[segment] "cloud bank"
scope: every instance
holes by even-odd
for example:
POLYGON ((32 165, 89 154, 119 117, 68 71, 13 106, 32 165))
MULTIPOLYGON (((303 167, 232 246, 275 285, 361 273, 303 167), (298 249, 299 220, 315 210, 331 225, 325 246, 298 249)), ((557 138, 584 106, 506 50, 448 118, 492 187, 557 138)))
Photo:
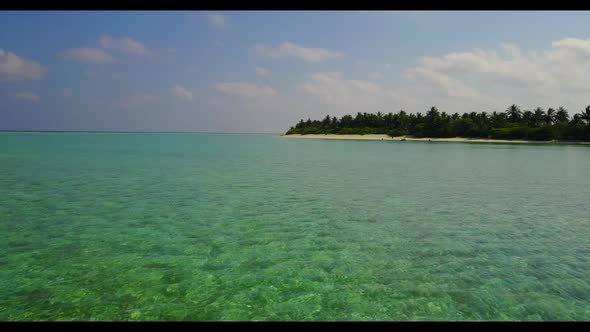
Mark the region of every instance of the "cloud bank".
POLYGON ((0 49, 0 81, 9 81, 32 80, 41 80, 45 75, 48 70, 37 62, 19 57, 14 53, 0 49))
POLYGON ((342 53, 319 48, 308 48, 289 42, 284 42, 275 48, 269 45, 259 44, 255 45, 255 50, 259 53, 268 57, 277 58, 290 57, 299 59, 309 63, 321 62, 322 61, 342 56, 342 53))

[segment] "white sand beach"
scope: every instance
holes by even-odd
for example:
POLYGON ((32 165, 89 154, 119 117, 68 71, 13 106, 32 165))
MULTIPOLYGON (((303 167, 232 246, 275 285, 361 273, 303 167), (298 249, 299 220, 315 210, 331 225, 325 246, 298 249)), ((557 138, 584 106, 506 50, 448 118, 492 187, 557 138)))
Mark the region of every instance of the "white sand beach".
POLYGON ((352 140, 367 140, 400 141, 438 142, 451 142, 474 143, 499 143, 522 144, 590 144, 590 142, 575 142, 553 141, 538 141, 516 140, 485 139, 453 137, 455 138, 416 138, 405 136, 392 137, 385 135, 367 134, 369 135, 336 135, 332 134, 308 135, 293 134, 291 135, 281 135, 282 137, 291 138, 318 139, 352 140))

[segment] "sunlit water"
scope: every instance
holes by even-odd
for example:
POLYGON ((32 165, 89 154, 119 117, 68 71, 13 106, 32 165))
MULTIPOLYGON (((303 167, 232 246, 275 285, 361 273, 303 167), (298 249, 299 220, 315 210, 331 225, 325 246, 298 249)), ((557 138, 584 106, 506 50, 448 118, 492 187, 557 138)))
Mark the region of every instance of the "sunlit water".
POLYGON ((590 320, 590 147, 555 145, 513 145, 287 139, 272 135, 65 133, 0 133, 0 320, 590 320))

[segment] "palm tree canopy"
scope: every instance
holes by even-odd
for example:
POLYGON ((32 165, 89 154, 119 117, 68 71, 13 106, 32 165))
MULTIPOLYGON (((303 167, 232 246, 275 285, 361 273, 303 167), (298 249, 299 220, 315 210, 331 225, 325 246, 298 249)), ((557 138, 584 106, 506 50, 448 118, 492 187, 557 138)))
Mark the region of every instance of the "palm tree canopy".
POLYGON ((386 134, 391 136, 412 135, 419 137, 461 137, 515 139, 544 140, 554 139, 590 141, 590 105, 572 116, 571 121, 567 110, 562 106, 555 108, 549 108, 546 113, 539 106, 533 110, 522 110, 514 104, 507 108, 505 112, 494 111, 490 113, 483 112, 449 113, 445 111, 440 111, 435 107, 430 108, 426 113, 407 113, 402 110, 395 114, 391 112, 385 114, 379 111, 375 113, 359 112, 343 116, 339 119, 334 116, 327 115, 319 120, 303 119, 290 128, 287 134, 361 134, 386 134))
POLYGON ((579 114, 579 118, 582 120, 586 121, 586 123, 590 125, 590 105, 586 107, 585 110, 580 113, 579 114))
POLYGON ((514 122, 518 121, 521 117, 522 112, 521 111, 519 107, 517 105, 513 104, 506 110, 506 114, 508 117, 510 121, 514 122))
POLYGON ((557 110, 556 114, 555 115, 555 120, 558 122, 567 122, 569 119, 569 115, 567 111, 564 107, 560 106, 557 110))

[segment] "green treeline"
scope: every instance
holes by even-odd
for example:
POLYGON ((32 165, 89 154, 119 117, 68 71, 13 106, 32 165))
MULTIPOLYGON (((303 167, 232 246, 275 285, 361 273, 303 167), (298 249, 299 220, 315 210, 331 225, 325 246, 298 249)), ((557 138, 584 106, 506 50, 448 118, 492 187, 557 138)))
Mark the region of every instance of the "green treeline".
POLYGON ((540 108, 522 111, 517 105, 512 105, 504 112, 480 113, 474 112, 462 114, 448 114, 433 107, 424 115, 420 113, 410 115, 403 110, 397 113, 357 113, 356 116, 346 115, 341 118, 327 116, 322 120, 302 120, 287 131, 286 135, 293 134, 385 134, 392 136, 410 135, 416 137, 448 138, 453 137, 540 140, 567 140, 590 141, 590 106, 570 118, 567 110, 562 107, 556 109, 550 108, 546 111, 540 108))

